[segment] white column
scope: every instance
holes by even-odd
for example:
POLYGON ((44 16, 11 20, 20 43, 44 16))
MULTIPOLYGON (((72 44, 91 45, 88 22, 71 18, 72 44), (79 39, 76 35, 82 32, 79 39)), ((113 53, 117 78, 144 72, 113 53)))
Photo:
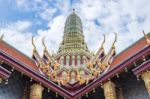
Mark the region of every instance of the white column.
POLYGON ((86 62, 86 56, 84 56, 82 57, 83 63, 84 66, 86 62))
POLYGON ((72 66, 75 66, 75 56, 73 54, 72 59, 72 66))
POLYGON ((80 66, 81 64, 81 58, 78 54, 77 59, 77 66, 80 66))
POLYGON ((70 56, 66 56, 66 66, 70 66, 69 65, 70 56))
POLYGON ((63 65, 64 65, 64 57, 62 55, 60 58, 60 64, 63 65))

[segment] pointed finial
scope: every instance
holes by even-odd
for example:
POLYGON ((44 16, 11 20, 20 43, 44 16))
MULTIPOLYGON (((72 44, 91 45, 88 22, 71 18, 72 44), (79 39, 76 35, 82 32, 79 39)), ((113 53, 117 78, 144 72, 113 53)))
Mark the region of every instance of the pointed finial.
POLYGON ((103 34, 104 39, 103 40, 101 47, 102 49, 105 42, 105 34, 103 34))
POLYGON ((44 50, 47 50, 46 46, 44 42, 45 38, 45 35, 42 40, 42 43, 44 47, 44 50))
POLYGON ((2 34, 0 38, 0 40, 3 40, 4 36, 4 34, 2 34))
POLYGON ((115 34, 115 39, 113 43, 112 47, 115 48, 115 44, 117 40, 117 33, 113 33, 115 34))
POLYGON ((34 36, 32 36, 32 41, 33 51, 37 50, 36 49, 36 47, 34 43, 34 36))
POLYGON ((148 45, 150 45, 150 40, 144 31, 143 29, 144 38, 145 37, 148 45))
POLYGON ((73 9, 73 13, 75 13, 75 9, 73 7, 72 11, 73 9))

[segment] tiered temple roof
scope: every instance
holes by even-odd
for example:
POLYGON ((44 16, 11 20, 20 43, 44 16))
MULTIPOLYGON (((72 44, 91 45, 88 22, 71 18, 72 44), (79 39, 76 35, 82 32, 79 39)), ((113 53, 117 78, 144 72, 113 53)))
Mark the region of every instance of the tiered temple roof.
MULTIPOLYGON (((34 48, 33 50, 33 54, 32 58, 25 55, 7 43, 1 38, 0 43, 0 57, 1 63, 9 64, 12 69, 14 69, 34 80, 39 83, 46 88, 50 89, 59 94, 67 98, 71 98, 75 99, 85 94, 107 81, 123 72, 128 70, 131 66, 131 64, 135 64, 138 61, 144 58, 146 60, 150 53, 150 47, 149 42, 150 34, 146 35, 128 48, 121 52, 120 54, 116 55, 115 50, 115 43, 117 39, 117 34, 113 37, 115 38, 111 45, 112 46, 107 54, 104 54, 104 49, 103 45, 105 41, 105 36, 103 42, 95 56, 92 56, 88 48, 84 38, 81 19, 73 12, 67 19, 65 25, 63 40, 58 51, 57 55, 50 55, 45 45, 43 39, 43 44, 45 48, 44 51, 43 57, 40 56, 34 44, 34 37, 32 40, 32 44, 34 48)), ((13 71, 9 71, 3 67, 0 67, 0 75, 3 79, 7 80, 13 71)), ((136 74, 150 69, 150 65, 145 65, 142 70, 136 67, 133 71, 136 74)), ((144 64, 150 63, 149 62, 144 64)))

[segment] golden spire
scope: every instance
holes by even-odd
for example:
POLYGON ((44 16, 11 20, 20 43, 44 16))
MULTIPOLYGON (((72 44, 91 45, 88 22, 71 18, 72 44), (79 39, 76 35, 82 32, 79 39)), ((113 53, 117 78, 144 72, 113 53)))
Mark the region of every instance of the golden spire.
POLYGON ((0 38, 0 40, 3 40, 4 36, 4 34, 2 34, 0 38))
POLYGON ((117 40, 117 33, 113 33, 115 34, 115 39, 112 45, 113 48, 115 48, 115 44, 117 40))
POLYGON ((148 45, 150 45, 150 40, 144 31, 143 29, 144 38, 145 37, 148 45))
POLYGON ((36 47, 34 43, 34 36, 32 36, 32 41, 33 51, 36 51, 36 47))
POLYGON ((44 45, 44 50, 47 50, 45 43, 44 44, 45 37, 43 37, 42 41, 43 47, 44 45))

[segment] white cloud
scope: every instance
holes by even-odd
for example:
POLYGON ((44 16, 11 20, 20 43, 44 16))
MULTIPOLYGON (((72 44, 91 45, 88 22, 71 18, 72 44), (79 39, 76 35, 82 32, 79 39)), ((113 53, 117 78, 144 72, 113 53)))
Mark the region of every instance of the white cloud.
POLYGON ((84 30, 85 32, 86 30, 85 36, 88 42, 91 42, 90 49, 98 49, 99 46, 97 45, 100 40, 100 35, 101 37, 103 32, 104 34, 105 32, 107 40, 105 46, 107 51, 111 44, 112 44, 114 35, 113 32, 117 32, 118 34, 118 41, 116 47, 117 45, 117 52, 119 52, 123 50, 143 36, 141 32, 144 30, 147 32, 150 32, 150 29, 148 23, 150 20, 150 10, 150 6, 148 5, 150 2, 149 0, 140 1, 134 0, 131 1, 131 0, 119 1, 115 0, 94 0, 96 1, 91 0, 87 0, 80 3, 77 3, 76 6, 79 11, 78 11, 83 20, 84 30), (95 22, 97 19, 100 25, 99 27, 95 22), (145 18, 140 22, 138 18, 145 18))
POLYGON ((32 23, 29 21, 17 21, 16 23, 12 23, 6 26, 6 28, 9 28, 11 30, 16 30, 21 32, 31 27, 32 23))
POLYGON ((44 11, 40 12, 39 11, 39 16, 43 19, 49 21, 53 20, 52 19, 53 14, 57 11, 56 9, 52 8, 45 8, 44 11))
MULTIPOLYGON (((102 8, 103 6, 100 0, 94 0, 96 1, 90 0, 83 0, 81 3, 80 8, 81 6, 81 12, 87 20, 88 18, 89 20, 98 18, 98 17, 102 15, 99 13, 101 13, 103 9, 102 8)), ((79 6, 78 4, 77 6, 79 6)))
POLYGON ((27 29, 33 24, 28 21, 17 21, 16 23, 12 23, 3 28, 0 28, 0 35, 4 34, 4 40, 8 43, 22 52, 28 55, 29 56, 30 56, 32 51, 31 40, 31 36, 34 34, 27 32, 25 32, 26 30, 27 29))
POLYGON ((36 11, 41 10, 47 7, 48 6, 46 2, 42 0, 15 0, 16 6, 19 7, 19 10, 26 11, 36 11))
POLYGON ((65 16, 61 15, 62 16, 58 16, 54 18, 52 22, 49 23, 49 29, 47 30, 38 30, 38 33, 36 37, 37 38, 36 42, 37 40, 37 45, 39 45, 38 48, 41 53, 43 48, 41 46, 41 40, 45 35, 45 42, 47 46, 47 47, 51 53, 51 51, 57 52, 56 51, 58 50, 59 44, 60 44, 62 40, 63 33, 65 21, 65 18, 66 20, 65 16))
MULTIPOLYGON (((113 32, 117 32, 118 34, 118 40, 116 44, 117 53, 118 52, 119 52, 126 48, 133 43, 143 36, 141 32, 145 29, 145 32, 150 32, 149 24, 150 20, 150 5, 149 7, 150 1, 148 0, 142 0, 144 1, 136 0, 85 0, 81 0, 81 2, 79 1, 72 5, 76 8, 76 13, 81 17, 83 25, 83 29, 85 37, 86 40, 89 46, 90 50, 97 50, 100 45, 100 42, 102 42, 102 34, 105 33, 106 35, 106 40, 105 49, 108 51, 114 39, 114 35, 113 32)), ((64 2, 61 2, 55 3, 53 7, 46 2, 41 0, 33 0, 31 3, 30 0, 16 0, 17 2, 17 6, 27 11, 34 11, 43 19, 48 21, 48 23, 49 29, 46 30, 42 29, 38 29, 37 31, 37 35, 35 36, 37 48, 41 54, 43 48, 41 42, 42 37, 44 36, 46 37, 45 42, 50 52, 51 51, 57 51, 57 50, 62 39, 64 25, 67 15, 71 13, 71 7, 70 2, 66 0, 61 0, 64 2), (53 14, 58 11, 60 11, 59 15, 53 18, 53 14)), ((34 34, 30 33, 26 34, 25 30, 29 28, 32 24, 30 22, 19 21, 4 28, 1 28, 0 33, 7 33, 5 39, 10 43, 14 42, 15 46, 20 50, 24 52, 28 55, 30 56, 32 51, 31 42, 30 43, 31 36, 34 34), (21 42, 22 44, 19 43, 21 42), (31 47, 26 47, 29 46, 31 47)))
POLYGON ((4 34, 4 40, 14 47, 16 48, 27 55, 30 56, 32 55, 32 51, 31 38, 34 34, 34 39, 36 47, 40 54, 42 54, 43 50, 43 47, 41 41, 44 36, 45 36, 45 42, 50 52, 52 51, 56 52, 59 46, 59 43, 61 43, 61 39, 62 39, 64 25, 65 21, 65 17, 63 16, 59 16, 55 18, 54 19, 49 25, 50 28, 48 30, 44 30, 40 29, 38 30, 36 35, 33 33, 26 32, 26 28, 27 30, 32 24, 28 21, 19 21, 15 23, 12 23, 3 28, 0 28, 0 35, 4 34), (60 24, 61 23, 63 24, 60 24))

